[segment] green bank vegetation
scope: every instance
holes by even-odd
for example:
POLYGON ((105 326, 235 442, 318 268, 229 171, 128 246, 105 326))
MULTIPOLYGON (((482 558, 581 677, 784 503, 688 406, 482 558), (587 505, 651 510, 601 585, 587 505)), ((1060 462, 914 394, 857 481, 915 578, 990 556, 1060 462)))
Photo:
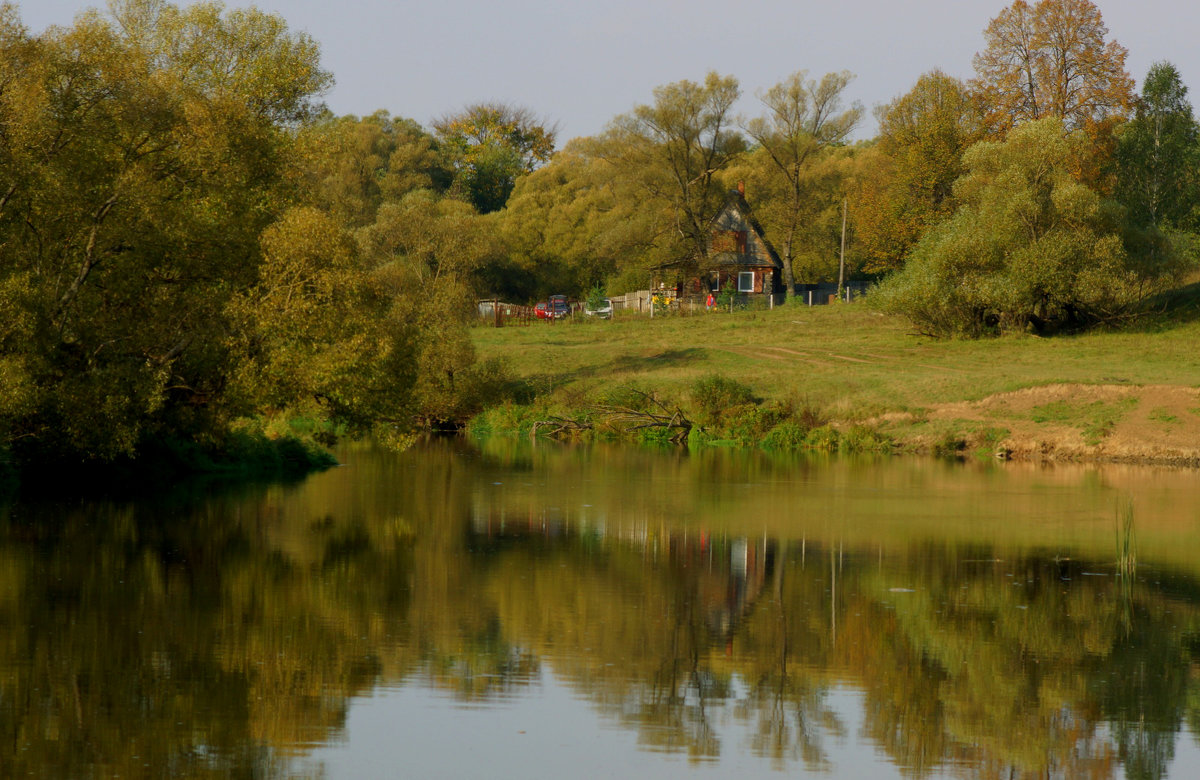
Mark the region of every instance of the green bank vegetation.
MULTIPOLYGON (((742 86, 728 74, 663 85, 595 137, 576 138, 557 151, 554 125, 526 108, 496 101, 469 105, 438 118, 429 127, 385 111, 362 117, 333 115, 319 102, 333 75, 322 69, 316 43, 271 14, 206 2, 182 8, 161 0, 115 0, 106 12, 86 11, 69 27, 30 32, 12 3, 0 4, 0 458, 8 470, 143 463, 151 452, 195 449, 203 455, 178 461, 184 470, 230 454, 239 438, 328 444, 339 435, 371 435, 402 444, 421 430, 519 427, 499 417, 537 415, 528 402, 553 396, 564 432, 585 422, 567 417, 577 401, 609 406, 613 416, 674 415, 688 402, 702 425, 667 429, 666 440, 689 436, 735 442, 773 437, 778 446, 883 447, 871 432, 825 425, 951 397, 970 398, 979 385, 950 378, 915 382, 921 393, 886 389, 894 371, 838 389, 756 374, 728 357, 693 359, 704 342, 660 323, 614 323, 665 345, 609 357, 688 366, 648 387, 611 385, 604 398, 510 354, 513 335, 469 334, 477 297, 529 304, 554 292, 582 298, 646 287, 655 268, 702 275, 713 268, 710 223, 732 186, 745 181, 757 218, 781 253, 783 287, 840 278, 883 280, 873 301, 920 333, 939 337, 1066 333, 1127 323, 1195 270, 1200 143, 1186 88, 1169 62, 1155 64, 1137 96, 1120 47, 1089 0, 1016 1, 989 24, 969 82, 935 71, 919 76, 912 90, 878 109, 879 136, 851 144, 864 109, 852 100, 853 74, 795 72, 762 93, 760 117, 735 114, 742 86), (713 416, 726 394, 746 411, 734 426, 713 416)), ((786 315, 721 319, 736 349, 788 347, 786 315)), ((849 317, 861 340, 890 339, 900 320, 849 317)), ((996 347, 946 344, 940 348, 983 363, 996 347)), ((1024 343, 1009 358, 1020 366, 1038 352, 1024 343)), ((1069 360, 1038 381, 1068 381, 1069 360)), ((579 362, 558 354, 560 374, 579 362)))

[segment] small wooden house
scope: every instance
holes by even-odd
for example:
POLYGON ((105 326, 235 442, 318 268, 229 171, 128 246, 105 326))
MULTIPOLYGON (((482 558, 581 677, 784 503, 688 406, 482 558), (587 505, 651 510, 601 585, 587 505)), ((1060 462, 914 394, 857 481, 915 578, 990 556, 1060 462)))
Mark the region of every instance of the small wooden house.
POLYGON ((761 226, 754 217, 744 193, 744 186, 739 182, 738 189, 730 192, 723 207, 712 220, 709 241, 709 288, 715 290, 723 289, 731 283, 737 292, 743 294, 772 294, 782 289, 782 261, 766 237, 761 226))
POLYGON ((655 276, 652 286, 655 292, 671 288, 675 297, 702 296, 730 288, 740 295, 768 295, 783 291, 782 278, 783 264, 776 251, 766 238, 745 197, 744 186, 739 182, 738 189, 731 191, 722 207, 712 219, 707 238, 707 257, 698 263, 694 258, 666 263, 653 269, 655 276))

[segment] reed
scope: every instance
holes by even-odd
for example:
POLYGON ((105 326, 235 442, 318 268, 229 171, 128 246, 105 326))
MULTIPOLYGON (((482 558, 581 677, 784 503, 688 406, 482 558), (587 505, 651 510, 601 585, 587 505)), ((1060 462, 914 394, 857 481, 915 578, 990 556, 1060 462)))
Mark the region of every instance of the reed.
POLYGON ((1132 580, 1137 568, 1137 558, 1134 513, 1132 501, 1127 501, 1123 507, 1118 511, 1116 525, 1117 559, 1116 563, 1118 576, 1132 580))

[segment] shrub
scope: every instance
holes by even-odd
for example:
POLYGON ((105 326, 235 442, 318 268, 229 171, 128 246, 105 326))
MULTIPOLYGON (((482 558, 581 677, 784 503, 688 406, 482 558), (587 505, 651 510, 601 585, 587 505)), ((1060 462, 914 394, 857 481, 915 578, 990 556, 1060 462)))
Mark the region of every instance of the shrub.
POLYGON ((744 404, 730 409, 723 417, 724 428, 730 437, 744 444, 757 444, 777 425, 786 417, 779 406, 761 406, 744 404))
POLYGON ((737 294, 736 284, 730 279, 719 292, 716 299, 717 308, 722 311, 728 311, 732 302, 737 294))
POLYGON ((604 306, 606 299, 605 289, 601 285, 597 284, 587 293, 586 303, 587 307, 592 310, 598 310, 604 306))
POLYGON ((805 438, 805 444, 808 449, 828 452, 832 452, 838 450, 839 436, 837 430, 829 425, 824 425, 808 432, 805 438))
POLYGON ((877 430, 868 426, 860 425, 855 425, 840 435, 838 446, 839 452, 850 453, 880 453, 890 451, 892 447, 892 441, 877 430))
POLYGON ((965 437, 953 432, 947 432, 938 438, 932 445, 932 453, 935 457, 946 458, 958 458, 964 453, 968 446, 965 437))
POLYGON ((735 380, 719 375, 709 375, 696 380, 691 387, 691 398, 696 410, 697 422, 703 425, 717 425, 735 407, 757 404, 758 400, 749 387, 735 380))
POLYGON ((805 449, 808 430, 794 420, 785 420, 772 428, 762 440, 761 445, 764 449, 781 452, 791 452, 805 449))

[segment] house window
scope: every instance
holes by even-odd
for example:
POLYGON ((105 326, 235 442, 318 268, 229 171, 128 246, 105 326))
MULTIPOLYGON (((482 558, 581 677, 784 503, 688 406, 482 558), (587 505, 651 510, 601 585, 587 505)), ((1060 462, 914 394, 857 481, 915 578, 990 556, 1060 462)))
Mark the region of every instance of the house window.
POLYGON ((738 272, 738 291, 743 293, 750 292, 754 292, 755 278, 754 272, 738 272))

